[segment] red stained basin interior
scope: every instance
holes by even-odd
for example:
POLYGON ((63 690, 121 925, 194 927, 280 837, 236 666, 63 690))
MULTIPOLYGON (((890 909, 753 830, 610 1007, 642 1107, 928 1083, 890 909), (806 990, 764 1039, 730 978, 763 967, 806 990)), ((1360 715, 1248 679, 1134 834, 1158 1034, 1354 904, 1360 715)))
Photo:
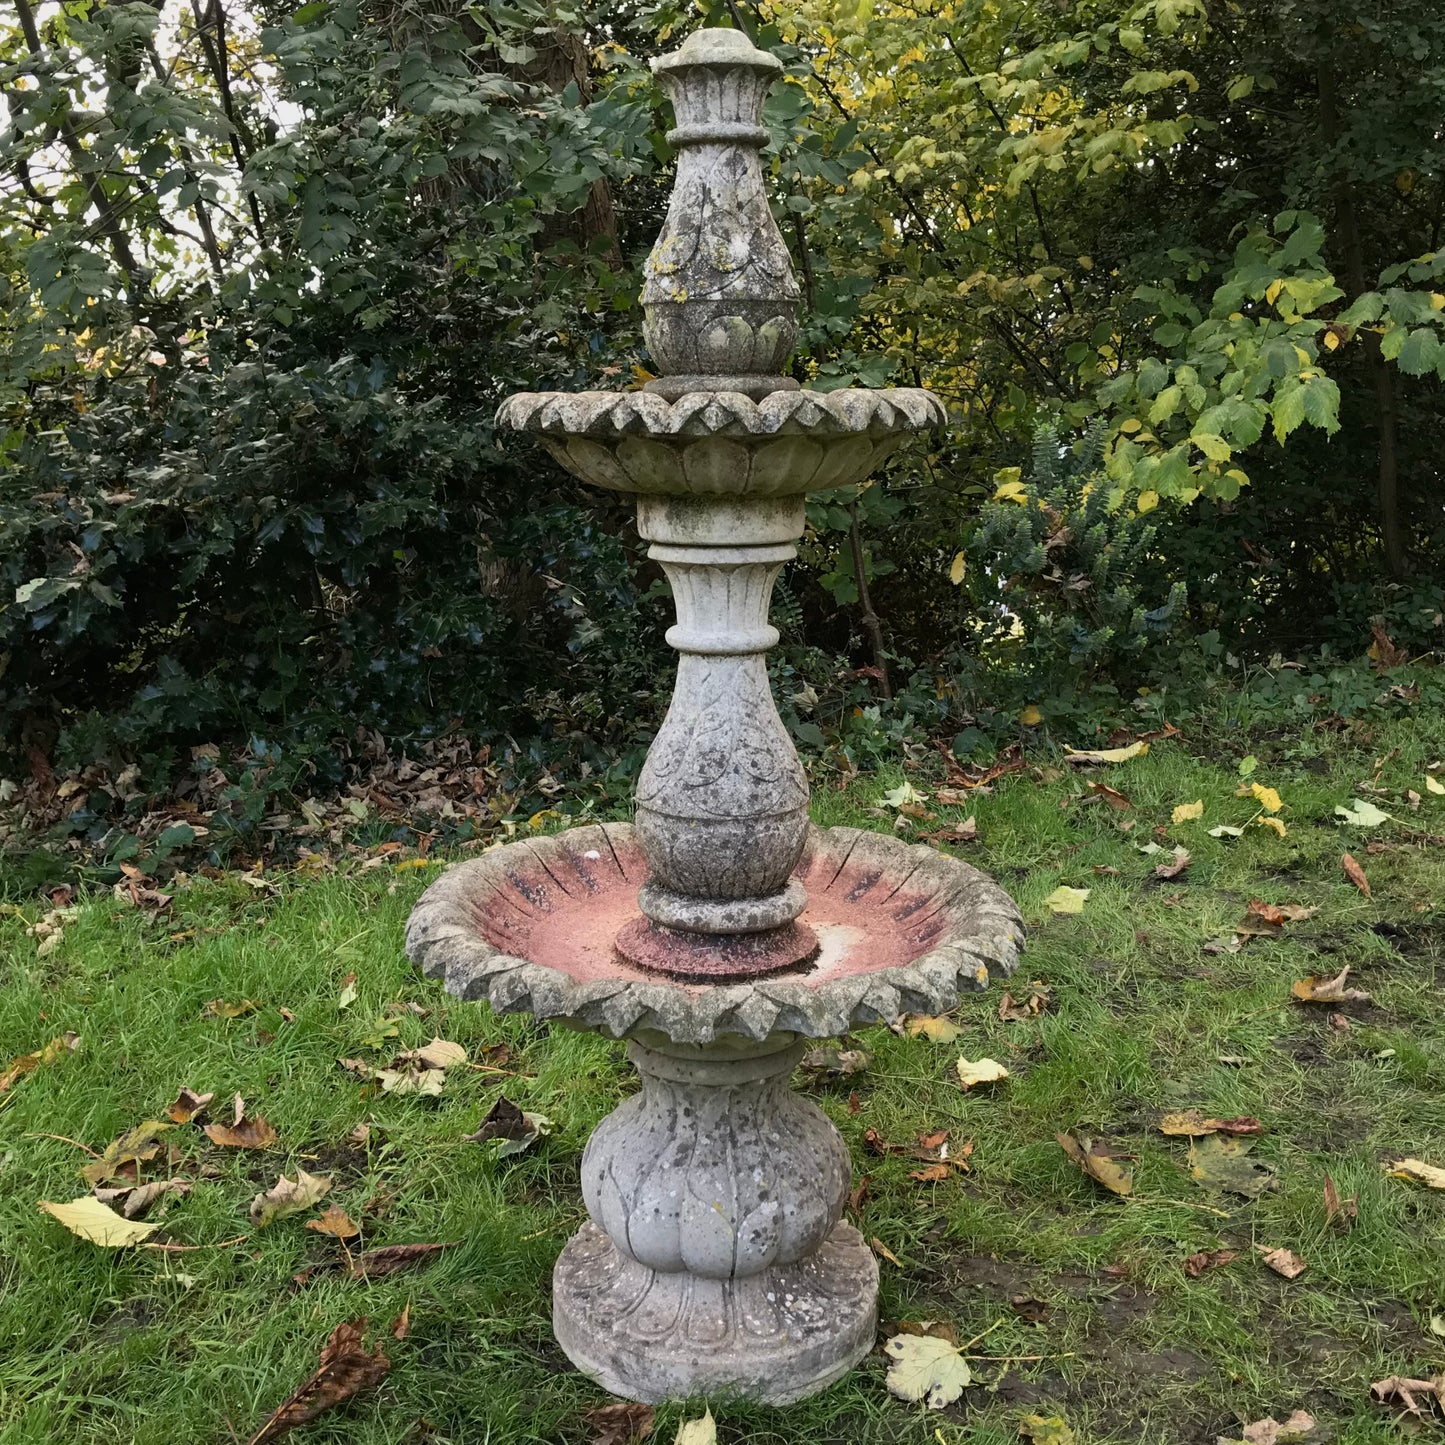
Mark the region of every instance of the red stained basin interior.
MULTIPOLYGON (((614 942, 622 928, 640 916, 636 893, 649 874, 645 860, 636 845, 614 848, 604 843, 598 849, 573 852, 544 862, 538 854, 525 855, 478 910, 478 929, 495 948, 583 980, 656 978, 660 975, 630 965, 615 953, 614 942)), ((808 983, 902 966, 922 955, 937 943, 951 921, 934 893, 911 890, 876 867, 819 855, 806 858, 796 874, 808 890, 809 902, 799 921, 814 929, 820 945, 816 959, 806 967, 788 971, 789 978, 808 983)))

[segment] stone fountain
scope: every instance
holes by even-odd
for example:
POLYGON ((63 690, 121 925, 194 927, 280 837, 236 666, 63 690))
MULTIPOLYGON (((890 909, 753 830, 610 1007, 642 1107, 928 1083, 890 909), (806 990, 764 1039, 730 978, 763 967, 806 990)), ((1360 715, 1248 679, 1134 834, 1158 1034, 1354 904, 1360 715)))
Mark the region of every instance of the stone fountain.
POLYGON ((501 847, 450 869, 423 894, 407 927, 408 955, 455 995, 625 1040, 643 1086, 597 1127, 582 1157, 582 1190, 590 1219, 565 1246, 554 1270, 553 1317, 557 1340, 579 1369, 619 1396, 645 1401, 729 1393, 779 1405, 815 1393, 849 1371, 875 1344, 878 1264, 857 1230, 842 1220, 851 1170, 846 1146, 824 1112, 788 1087, 806 1043, 911 1011, 937 1015, 1015 964, 1024 932, 1009 896, 975 867, 889 835, 809 825, 807 780, 771 697, 764 656, 779 638, 767 619, 772 585, 803 531, 806 493, 862 482, 909 434, 944 424, 944 407, 924 389, 807 390, 780 373, 795 344, 798 289, 761 180, 761 104, 782 66, 736 30, 708 29, 652 64, 674 103, 677 174, 667 219, 646 266, 645 339, 660 377, 637 391, 513 395, 499 410, 499 426, 534 435, 562 465, 590 484, 637 495, 639 531, 670 580, 678 616, 666 639, 680 656, 672 702, 640 775, 634 824, 591 825, 501 847))

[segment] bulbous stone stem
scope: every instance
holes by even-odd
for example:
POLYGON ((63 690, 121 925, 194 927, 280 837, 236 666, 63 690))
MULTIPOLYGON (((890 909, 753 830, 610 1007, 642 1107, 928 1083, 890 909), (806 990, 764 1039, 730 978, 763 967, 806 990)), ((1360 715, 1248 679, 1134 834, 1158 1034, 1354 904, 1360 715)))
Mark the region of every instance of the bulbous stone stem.
POLYGON ((822 1111, 788 1089, 788 1075, 807 1045, 787 1034, 758 1045, 735 1038, 704 1046, 678 1045, 652 1035, 628 1048, 644 1087, 597 1127, 581 1165, 583 1191, 591 1221, 567 1244, 554 1273, 554 1325, 558 1339, 579 1368, 626 1398, 649 1400, 732 1390, 775 1404, 802 1397, 841 1375, 872 1346, 876 1321, 877 1269, 870 1252, 852 1227, 840 1222, 848 1188, 849 1160, 844 1144, 822 1111))
MULTIPOLYGON (((671 706, 642 770, 637 791, 636 828, 653 876, 638 897, 643 913, 662 926, 697 933, 743 933, 775 928, 796 918, 807 902, 803 888, 791 878, 807 837, 807 779, 772 698, 764 656, 779 638, 767 619, 773 584, 784 563, 796 554, 791 540, 744 545, 753 531, 776 535, 781 519, 776 508, 764 511, 750 528, 748 516, 732 504, 710 509, 702 502, 641 518, 645 532, 689 541, 656 540, 649 551, 671 581, 679 619, 666 638, 681 653, 671 706), (735 543, 719 546, 711 537, 728 527, 735 543)), ((800 521, 801 507, 790 510, 785 525, 800 521)))

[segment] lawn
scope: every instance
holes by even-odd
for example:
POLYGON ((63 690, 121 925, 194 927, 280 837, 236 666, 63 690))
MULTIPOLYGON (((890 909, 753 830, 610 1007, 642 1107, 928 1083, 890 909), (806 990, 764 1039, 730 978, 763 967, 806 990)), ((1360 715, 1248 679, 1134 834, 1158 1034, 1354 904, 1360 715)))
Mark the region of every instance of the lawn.
MULTIPOLYGON (((1048 1008, 1023 1020, 999 1018, 1000 986, 956 1010, 961 1036, 946 1044, 878 1027, 857 1036, 872 1059, 860 1074, 813 1076, 806 1085, 842 1131, 868 1184, 859 1222, 882 1249, 884 1339, 897 1321, 945 1321, 974 1346, 976 1384, 942 1412, 892 1398, 881 1353, 817 1399, 781 1412, 712 1401, 723 1443, 1003 1445, 1027 1414, 1063 1415, 1081 1442, 1210 1442, 1264 1416, 1306 1408, 1348 1445, 1399 1439, 1397 1415, 1369 1399, 1372 1380, 1441 1371, 1445 1317, 1445 1194, 1391 1176, 1382 1165, 1407 1155, 1445 1166, 1445 798, 1427 790, 1427 764, 1445 757, 1445 722, 1425 719, 1265 737, 1185 733, 1126 763, 1082 774, 1047 756, 956 807, 937 802, 942 770, 925 758, 908 775, 933 817, 900 820, 910 835, 977 819, 977 840, 952 849, 994 873, 1021 901, 1031 938, 1016 998, 1043 984, 1048 1008), (1188 1139, 1159 1132, 1161 1116, 1188 1108, 1262 1123, 1252 1154, 1276 1179, 1252 1201, 1191 1179, 1188 1139), (938 1129, 974 1146, 968 1172, 926 1184, 908 1155, 871 1153, 864 1135, 901 1144, 938 1129), (1081 1173, 1055 1140, 1071 1130, 1132 1156, 1133 1195, 1121 1199, 1081 1173), (1336 1007, 1293 1000, 1292 983, 1344 967, 1372 1000, 1336 1007), (1278 792, 1286 836, 1253 822, 1235 839, 1208 832, 1253 818, 1261 803, 1238 795, 1245 752, 1258 760, 1247 781, 1278 792), (1251 898, 1319 910, 1231 951, 1251 898), (1002 1061, 1010 1078, 964 1093, 954 1071, 959 1055, 1002 1061), (1370 828, 1345 822, 1334 810, 1361 795, 1393 816, 1370 828), (1325 1175, 1359 1211, 1350 1229, 1326 1220, 1325 1175), (1080 913, 1056 915, 1043 902, 1060 884, 1091 890, 1080 913), (1291 1281, 1268 1269, 1259 1248, 1293 1250, 1308 1267, 1291 1281), (1220 1248, 1237 1256, 1191 1279, 1183 1261, 1220 1248), (1154 876, 1179 843, 1192 860, 1176 879, 1154 876), (1346 850, 1365 868, 1369 898, 1342 871, 1346 850), (1133 807, 1085 794, 1089 779, 1117 788, 1133 807), (1199 800, 1203 817, 1173 824, 1173 809, 1199 800)), ((90 895, 44 954, 28 930, 48 905, 32 900, 0 917, 0 1066, 72 1029, 80 1046, 16 1079, 0 1100, 0 1443, 245 1441, 311 1371, 333 1327, 365 1315, 393 1361, 383 1384, 291 1438, 354 1445, 584 1445, 584 1412, 607 1397, 568 1367, 548 1330, 548 1273, 562 1242, 581 1220, 578 1157, 591 1127, 634 1086, 619 1045, 454 1001, 418 976, 401 952, 405 916, 437 866, 391 855, 324 874, 180 879, 160 913, 107 893, 90 895), (217 1095, 207 1119, 228 1123, 234 1093, 276 1129, 269 1150, 219 1147, 194 1122, 169 1129, 142 1177, 193 1179, 150 1243, 196 1247, 104 1250, 71 1235, 36 1204, 84 1195, 79 1169, 129 1127, 164 1115, 183 1087, 217 1095), (363 1226, 354 1248, 455 1241, 419 1267, 358 1281, 334 1266, 342 1246, 304 1225, 317 1208, 255 1228, 248 1203, 298 1167, 332 1182, 327 1197, 363 1226), (344 1057, 383 1062, 439 1035, 507 1071, 449 1068, 440 1096, 380 1094, 336 1063, 344 1057), (467 1138, 500 1093, 555 1122, 553 1133, 508 1159, 467 1138), (409 1332, 393 1341, 385 1329, 409 1305, 409 1332)), ((894 827, 897 770, 815 794, 817 821, 894 827)), ((666 1442, 695 1407, 660 1407, 655 1438, 666 1442)))

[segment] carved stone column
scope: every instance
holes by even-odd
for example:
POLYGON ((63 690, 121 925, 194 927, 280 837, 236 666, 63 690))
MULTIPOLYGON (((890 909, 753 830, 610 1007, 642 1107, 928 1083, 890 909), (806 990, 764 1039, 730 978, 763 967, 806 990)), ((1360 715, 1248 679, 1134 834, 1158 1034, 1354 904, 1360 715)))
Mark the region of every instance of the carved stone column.
POLYGON ((677 1045, 656 1034, 628 1047, 643 1088, 598 1126, 584 1153, 581 1184, 591 1222, 569 1241, 554 1272, 554 1330, 565 1351, 593 1378, 618 1393, 645 1401, 742 1389, 752 1398, 779 1405, 805 1396, 839 1377, 872 1347, 876 1325, 877 1265, 856 1229, 840 1221, 848 1190, 849 1158, 841 1138, 817 1106, 791 1092, 787 1077, 807 1044, 786 1033, 759 1044, 736 1038, 704 1046, 677 1045))

